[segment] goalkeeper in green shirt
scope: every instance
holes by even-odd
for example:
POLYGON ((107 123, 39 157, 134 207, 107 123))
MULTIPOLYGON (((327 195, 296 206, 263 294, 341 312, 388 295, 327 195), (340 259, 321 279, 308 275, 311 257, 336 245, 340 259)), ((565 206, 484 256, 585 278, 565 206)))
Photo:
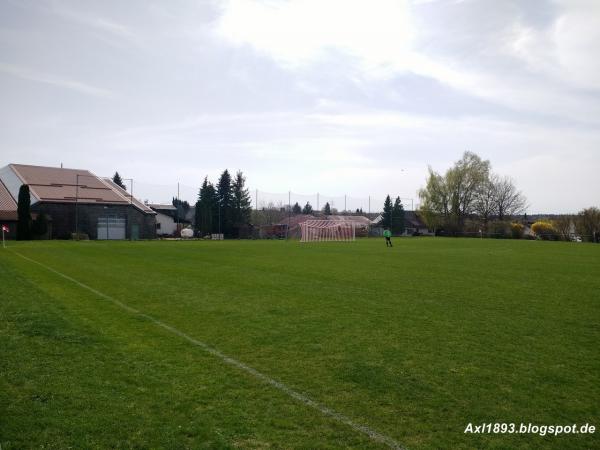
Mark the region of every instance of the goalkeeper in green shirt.
POLYGON ((383 233, 383 235, 385 238, 386 243, 386 247, 393 247, 391 240, 392 233, 391 232, 388 228, 386 228, 383 233))

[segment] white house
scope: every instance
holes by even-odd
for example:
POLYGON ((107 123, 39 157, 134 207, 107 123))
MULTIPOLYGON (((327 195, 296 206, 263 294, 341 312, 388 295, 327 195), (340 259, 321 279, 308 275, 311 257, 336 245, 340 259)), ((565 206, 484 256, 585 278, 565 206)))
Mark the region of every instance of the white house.
POLYGON ((177 225, 174 218, 176 213, 176 207, 171 204, 149 204, 147 205, 157 213, 156 218, 156 232, 157 236, 172 236, 176 233, 177 225))

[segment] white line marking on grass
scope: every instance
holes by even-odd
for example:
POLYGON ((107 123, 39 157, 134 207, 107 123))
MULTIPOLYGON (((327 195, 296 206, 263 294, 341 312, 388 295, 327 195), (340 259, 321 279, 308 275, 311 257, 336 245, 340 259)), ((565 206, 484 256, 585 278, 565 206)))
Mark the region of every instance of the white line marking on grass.
POLYGON ((365 434, 373 440, 398 450, 406 450, 401 445, 391 438, 367 426, 356 423, 348 417, 318 402, 259 371, 239 361, 224 354, 218 350, 203 342, 198 340, 175 328, 120 301, 44 264, 23 255, 13 250, 12 253, 45 269, 113 303, 131 313, 144 318, 197 346, 226 363, 248 373, 258 379, 269 384, 300 402, 317 410, 324 415, 348 426, 355 431, 365 434))

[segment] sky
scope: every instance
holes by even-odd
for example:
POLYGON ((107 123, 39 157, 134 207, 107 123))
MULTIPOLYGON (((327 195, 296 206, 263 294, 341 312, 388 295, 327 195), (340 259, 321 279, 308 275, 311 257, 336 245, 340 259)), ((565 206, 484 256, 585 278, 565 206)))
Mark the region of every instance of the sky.
POLYGON ((418 190, 425 185, 428 165, 442 173, 468 149, 491 161, 494 172, 511 177, 528 199, 528 213, 570 213, 600 203, 600 2, 593 0, 550 1, 530 0, 395 0, 244 0, 96 1, 0 0, 0 164, 17 163, 88 169, 100 176, 118 173, 134 180, 134 194, 152 202, 169 201, 180 185, 181 197, 193 203, 204 176, 215 182, 223 169, 242 170, 254 197, 259 189, 259 205, 272 198, 287 202, 287 192, 321 195, 320 199, 333 198, 372 198, 373 208, 388 193, 418 204, 418 190))

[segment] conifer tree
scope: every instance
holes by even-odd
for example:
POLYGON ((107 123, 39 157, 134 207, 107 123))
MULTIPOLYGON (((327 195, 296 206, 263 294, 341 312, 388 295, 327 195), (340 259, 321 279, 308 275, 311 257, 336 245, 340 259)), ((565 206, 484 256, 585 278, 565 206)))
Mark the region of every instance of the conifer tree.
POLYGON ((250 224, 251 210, 251 203, 249 191, 245 186, 245 178, 242 172, 238 170, 231 186, 233 203, 232 208, 232 229, 234 237, 242 237, 243 230, 250 224))
POLYGON ((392 210, 392 232, 395 234, 403 234, 405 229, 405 212, 400 197, 396 197, 392 210))
POLYGON ((331 215, 331 207, 329 203, 327 201, 323 209, 323 213, 326 215, 331 215))
POLYGON ((293 206, 292 209, 292 213, 295 214, 300 214, 302 213, 302 209, 298 203, 297 201, 293 206))
POLYGON ((16 234, 17 240, 29 240, 31 237, 31 218, 30 203, 31 203, 29 186, 25 184, 22 184, 19 190, 17 210, 18 218, 16 234))
POLYGON ((393 207, 391 199, 389 195, 387 195, 385 200, 384 203, 383 212, 382 225, 387 228, 391 229, 392 223, 392 219, 393 207))
POLYGON ((217 230, 229 237, 232 237, 232 215, 233 201, 232 192, 231 177, 227 169, 225 169, 220 177, 216 187, 216 193, 218 208, 218 222, 217 230))
POLYGON ((195 222, 196 230, 203 236, 209 234, 216 233, 218 230, 218 208, 215 189, 206 176, 200 189, 195 211, 195 222))
POLYGON ((302 210, 302 214, 309 215, 313 213, 313 209, 310 203, 311 202, 307 202, 303 209, 302 210))
POLYGON ((121 177, 117 170, 113 176, 112 181, 117 185, 123 189, 126 190, 126 186, 125 186, 121 177))

